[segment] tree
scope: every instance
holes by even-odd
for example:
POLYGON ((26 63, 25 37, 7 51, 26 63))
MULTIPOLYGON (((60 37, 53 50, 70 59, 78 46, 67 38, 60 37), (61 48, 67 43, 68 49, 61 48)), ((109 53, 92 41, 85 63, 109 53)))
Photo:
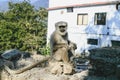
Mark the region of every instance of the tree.
POLYGON ((26 51, 37 51, 41 48, 42 48, 46 45, 46 41, 47 25, 47 10, 44 8, 40 8, 39 10, 35 10, 34 7, 35 6, 32 6, 28 1, 24 1, 20 3, 15 3, 9 2, 9 10, 5 12, 1 13, 0 14, 0 25, 1 23, 0 28, 0 49, 3 50, 12 49, 14 48, 26 51))

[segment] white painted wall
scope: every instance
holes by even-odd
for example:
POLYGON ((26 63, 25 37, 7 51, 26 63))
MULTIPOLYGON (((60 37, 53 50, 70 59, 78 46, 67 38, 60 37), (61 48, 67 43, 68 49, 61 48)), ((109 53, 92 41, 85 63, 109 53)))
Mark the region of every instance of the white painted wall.
MULTIPOLYGON (((68 24, 68 29, 69 39, 77 44, 77 48, 78 47, 76 51, 77 53, 81 53, 84 49, 86 50, 91 49, 96 47, 100 47, 111 46, 111 40, 120 40, 120 12, 116 10, 116 6, 114 5, 104 5, 100 6, 86 7, 74 8, 74 12, 70 13, 67 13, 67 9, 66 8, 53 10, 49 10, 48 17, 48 27, 47 42, 49 42, 50 36, 55 29, 55 23, 59 21, 66 21, 68 24), (107 13, 107 17, 106 24, 105 26, 101 25, 94 25, 94 17, 95 13, 99 13, 97 12, 105 12, 107 13), (88 21, 88 25, 84 26, 81 26, 77 25, 77 14, 81 14, 79 13, 88 13, 89 18, 88 21), (88 45, 87 42, 87 38, 99 39, 98 44, 99 45, 88 45), (107 35, 106 36, 107 32, 109 32, 109 35, 107 35), (106 28, 109 27, 109 29, 106 28), (103 34, 105 34, 104 35, 100 35, 103 34)), ((81 0, 49 0, 49 8, 54 7, 70 5, 76 4, 80 3, 80 4, 93 2, 108 1, 118 1, 116 0, 85 0, 87 1, 81 0)))

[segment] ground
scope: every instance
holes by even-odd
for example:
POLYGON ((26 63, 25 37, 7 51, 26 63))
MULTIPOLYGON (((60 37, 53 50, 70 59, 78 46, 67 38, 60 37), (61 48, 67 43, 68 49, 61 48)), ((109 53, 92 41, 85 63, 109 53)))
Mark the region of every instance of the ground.
MULTIPOLYGON (((38 66, 36 67, 35 67, 20 74, 10 74, 5 70, 4 69, 1 73, 1 78, 0 80, 117 80, 114 76, 104 77, 99 77, 92 75, 93 76, 88 75, 89 71, 87 70, 85 70, 81 72, 72 74, 73 75, 58 74, 54 74, 50 73, 49 69, 50 71, 49 67, 42 67, 38 66)), ((42 58, 44 56, 38 55, 33 55, 32 58, 32 60, 34 60, 33 62, 38 60, 42 58)), ((27 59, 27 60, 27 64, 31 64, 32 63, 28 61, 30 60, 31 62, 31 59, 27 59)), ((26 61, 26 60, 23 60, 18 63, 21 63, 26 61)))

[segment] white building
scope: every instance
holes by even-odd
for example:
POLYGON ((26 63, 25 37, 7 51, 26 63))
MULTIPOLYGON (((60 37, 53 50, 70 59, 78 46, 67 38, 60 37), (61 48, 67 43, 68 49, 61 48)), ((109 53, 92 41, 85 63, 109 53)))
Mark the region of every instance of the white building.
POLYGON ((118 46, 119 44, 120 46, 120 8, 120 1, 118 0, 49 0, 48 17, 48 31, 47 40, 49 43, 50 36, 53 31, 54 31, 55 27, 55 23, 59 21, 66 21, 68 24, 68 29, 69 39, 77 44, 77 48, 76 52, 80 53, 81 52, 84 50, 86 51, 93 48, 100 47, 116 46, 116 42, 118 46))

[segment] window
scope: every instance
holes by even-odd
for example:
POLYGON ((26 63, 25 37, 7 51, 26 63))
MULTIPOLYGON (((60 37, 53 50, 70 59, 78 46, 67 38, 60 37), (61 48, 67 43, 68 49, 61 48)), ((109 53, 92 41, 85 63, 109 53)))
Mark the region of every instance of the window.
POLYGON ((87 43, 93 45, 98 45, 98 39, 87 39, 87 43))
POLYGON ((112 40, 111 42, 113 47, 120 47, 120 41, 112 40))
POLYGON ((106 23, 106 13, 95 13, 95 17, 94 19, 95 21, 94 20, 95 25, 105 25, 106 23))
POLYGON ((67 12, 73 12, 73 7, 68 7, 67 10, 67 12))
POLYGON ((87 25, 88 23, 88 14, 78 14, 77 17, 78 21, 77 19, 77 25, 87 25))
POLYGON ((119 3, 117 4, 116 5, 116 9, 120 11, 120 3, 119 3))

